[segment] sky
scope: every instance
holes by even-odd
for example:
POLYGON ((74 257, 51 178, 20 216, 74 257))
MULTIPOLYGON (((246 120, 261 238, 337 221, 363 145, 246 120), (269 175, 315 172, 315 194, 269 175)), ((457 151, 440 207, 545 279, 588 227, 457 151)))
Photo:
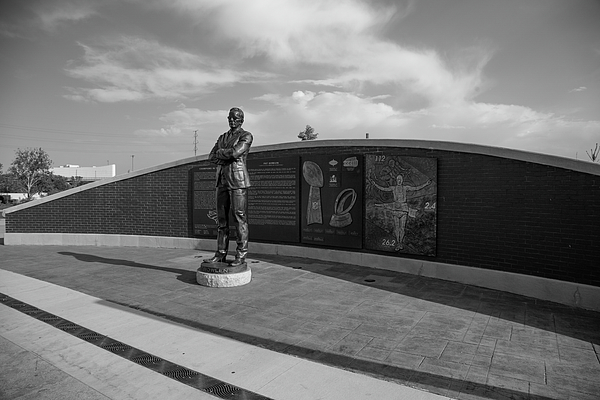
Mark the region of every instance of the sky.
POLYGON ((309 124, 319 134, 317 140, 338 139, 395 139, 439 140, 509 148, 584 160, 600 138, 600 0, 79 0, 2 0, 0 7, 0 158, 4 173, 14 159, 16 149, 43 148, 56 165, 76 164, 83 166, 117 165, 117 175, 209 152, 219 135, 228 129, 226 118, 230 107, 241 107, 245 113, 244 129, 253 133, 255 146, 299 141, 297 135, 309 124))

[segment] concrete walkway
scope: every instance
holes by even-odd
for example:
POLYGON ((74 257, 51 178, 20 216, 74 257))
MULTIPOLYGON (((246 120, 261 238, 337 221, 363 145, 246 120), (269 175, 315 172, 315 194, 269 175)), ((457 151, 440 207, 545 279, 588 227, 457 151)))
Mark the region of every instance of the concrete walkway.
MULTIPOLYGON (((432 279, 349 265, 294 258, 254 255, 250 262, 254 277, 250 284, 237 288, 215 289, 196 285, 195 274, 200 259, 212 254, 185 250, 143 248, 25 246, 0 246, 0 293, 57 316, 132 347, 250 393, 247 398, 300 399, 440 399, 600 399, 600 314, 506 293, 432 279)), ((137 364, 10 307, 0 303, 0 398, 15 399, 43 398, 138 399, 216 398, 214 396, 137 364)))

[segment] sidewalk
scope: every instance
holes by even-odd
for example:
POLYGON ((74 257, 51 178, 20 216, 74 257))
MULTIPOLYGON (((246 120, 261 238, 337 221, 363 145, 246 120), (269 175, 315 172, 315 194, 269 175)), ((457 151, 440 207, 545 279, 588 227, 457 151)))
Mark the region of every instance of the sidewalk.
MULTIPOLYGON (((137 248, 27 246, 0 246, 0 268, 20 275, 0 271, 0 292, 160 357, 257 394, 275 399, 294 398, 421 398, 502 399, 600 399, 600 314, 516 295, 427 278, 349 265, 296 258, 254 255, 249 262, 254 277, 250 284, 237 288, 215 289, 196 285, 194 276, 200 260, 211 253, 169 249, 137 248), (228 366, 239 366, 234 375, 228 366), (138 325, 146 329, 132 333, 138 325), (341 393, 351 388, 350 397, 341 393)), ((54 358, 43 357, 47 344, 36 344, 35 335, 41 329, 60 334, 55 350, 74 339, 72 346, 81 349, 81 340, 1 304, 1 348, 30 361, 38 357, 43 366, 54 358)), ((91 390, 102 398, 143 398, 127 392, 129 397, 119 397, 117 389, 104 393, 65 366, 53 372, 56 378, 83 384, 75 390, 91 390)), ((135 371, 141 382, 165 379, 154 371, 135 371)), ((127 360, 111 360, 121 368, 142 368, 127 360)), ((196 389, 174 381, 176 392, 196 389)), ((194 396, 207 395, 197 389, 194 396)))

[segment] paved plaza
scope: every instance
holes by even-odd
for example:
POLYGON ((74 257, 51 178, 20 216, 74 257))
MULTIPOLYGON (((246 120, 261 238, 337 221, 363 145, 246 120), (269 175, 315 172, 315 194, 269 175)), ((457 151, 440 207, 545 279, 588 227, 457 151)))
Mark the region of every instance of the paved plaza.
MULTIPOLYGON (((261 396, 277 399, 345 398, 554 399, 592 400, 600 398, 600 314, 513 294, 429 278, 337 263, 300 258, 251 254, 252 282, 246 286, 216 289, 197 285, 195 275, 201 259, 212 253, 180 249, 55 246, 0 246, 0 293, 47 311, 143 350, 261 396)), ((6 399, 63 398, 216 398, 177 381, 162 383, 163 376, 123 359, 100 362, 102 349, 89 350, 83 341, 4 305, 0 305, 1 397, 6 399), (137 381, 160 382, 163 391, 170 387, 168 396, 147 384, 133 391, 137 381), (136 368, 130 380, 101 371, 114 369, 118 371, 136 368), (66 357, 67 348, 79 349, 78 356, 66 357), (94 362, 82 356, 88 352, 94 362)))

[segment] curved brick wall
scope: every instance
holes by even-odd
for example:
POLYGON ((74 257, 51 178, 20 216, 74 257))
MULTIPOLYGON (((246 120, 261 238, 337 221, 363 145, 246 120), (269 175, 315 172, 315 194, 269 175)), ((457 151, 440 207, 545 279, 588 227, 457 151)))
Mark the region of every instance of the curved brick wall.
MULTIPOLYGON (((399 257, 542 277, 600 287, 600 166, 592 163, 511 150, 453 143, 397 140, 371 140, 325 141, 311 141, 253 148, 249 158, 273 158, 311 153, 373 153, 385 151, 407 156, 438 158, 437 252, 435 257, 399 257)), ((94 183, 13 208, 6 213, 6 229, 7 239, 13 233, 69 233, 158 236, 193 238, 190 217, 189 170, 200 162, 207 162, 204 155, 94 183)))

